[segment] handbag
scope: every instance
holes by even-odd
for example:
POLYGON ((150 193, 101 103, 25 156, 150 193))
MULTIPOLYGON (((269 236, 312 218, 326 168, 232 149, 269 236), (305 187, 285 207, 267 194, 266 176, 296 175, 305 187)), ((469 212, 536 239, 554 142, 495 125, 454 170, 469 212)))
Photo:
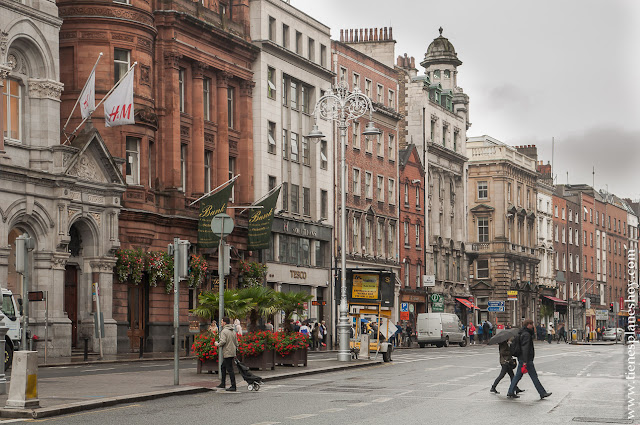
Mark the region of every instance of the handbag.
POLYGON ((513 357, 508 363, 508 365, 512 370, 516 368, 517 364, 516 360, 513 357))

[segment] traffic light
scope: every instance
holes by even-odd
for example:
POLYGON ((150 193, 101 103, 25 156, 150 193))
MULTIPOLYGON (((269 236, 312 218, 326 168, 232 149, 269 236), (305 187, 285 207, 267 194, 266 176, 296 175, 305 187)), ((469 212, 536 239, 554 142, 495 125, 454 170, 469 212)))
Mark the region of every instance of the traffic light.
POLYGON ((609 311, 612 312, 614 312, 614 304, 612 303, 610 303, 610 307, 609 311))
POLYGON ((582 299, 581 302, 582 304, 582 308, 586 308, 586 299, 582 299))

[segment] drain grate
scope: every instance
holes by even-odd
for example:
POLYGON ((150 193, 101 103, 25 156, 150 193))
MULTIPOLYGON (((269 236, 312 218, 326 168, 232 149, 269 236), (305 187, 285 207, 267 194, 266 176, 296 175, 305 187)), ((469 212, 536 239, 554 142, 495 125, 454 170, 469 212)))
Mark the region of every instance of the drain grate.
POLYGON ((591 423, 608 424, 633 424, 633 421, 629 419, 615 418, 605 418, 583 417, 574 417, 573 422, 591 423))

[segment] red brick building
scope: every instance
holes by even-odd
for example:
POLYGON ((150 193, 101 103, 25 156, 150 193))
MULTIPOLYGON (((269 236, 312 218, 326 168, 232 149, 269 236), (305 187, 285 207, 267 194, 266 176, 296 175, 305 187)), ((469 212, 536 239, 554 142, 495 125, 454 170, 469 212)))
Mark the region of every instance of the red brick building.
MULTIPOLYGON (((215 1, 166 0, 151 2, 146 0, 84 1, 58 0, 59 14, 64 19, 60 35, 61 79, 66 88, 62 96, 62 120, 68 116, 100 52, 105 53, 96 72, 96 104, 134 62, 138 62, 135 72, 134 103, 136 124, 109 128, 104 127, 102 107, 95 111, 92 121, 114 157, 123 159, 122 172, 128 184, 122 203, 118 235, 122 248, 139 248, 145 251, 164 251, 175 236, 196 243, 198 204, 190 205, 196 199, 238 173, 242 176, 235 182, 234 203, 246 204, 253 199, 252 64, 258 49, 249 42, 249 0, 215 1)), ((172 299, 162 287, 150 287, 143 278, 143 284, 114 283, 112 293, 106 295, 105 302, 113 301, 113 316, 105 319, 117 323, 117 351, 138 349, 140 338, 144 338, 147 351, 171 351, 172 299)), ((228 239, 241 255, 246 247, 246 218, 236 216, 236 230, 228 239)), ((180 295, 181 322, 187 324, 187 309, 193 306, 196 291, 184 289, 180 295)), ((211 256, 215 250, 202 251, 194 248, 205 255, 215 276, 218 262, 211 256)), ((75 128, 81 120, 77 111, 67 129, 75 128)), ((210 274, 205 283, 210 286, 210 274)), ((74 318, 79 321, 92 318, 74 318)))
POLYGON ((425 293, 421 280, 423 274, 424 254, 419 242, 415 243, 415 238, 419 235, 424 235, 424 185, 425 173, 420 156, 414 144, 410 144, 404 149, 399 151, 399 175, 400 199, 399 203, 400 211, 399 219, 403 241, 400 245, 400 256, 401 268, 400 277, 402 284, 400 291, 400 298, 402 302, 407 302, 413 305, 414 314, 426 312, 425 293))
MULTIPOLYGON (((353 32, 342 42, 332 40, 332 51, 337 60, 337 81, 346 83, 351 91, 357 88, 372 100, 375 111, 372 118, 375 125, 382 133, 376 137, 362 135, 369 120, 368 114, 353 121, 347 131, 348 137, 346 149, 347 207, 347 267, 366 267, 388 269, 396 274, 396 288, 399 289, 400 270, 398 255, 398 147, 398 126, 402 116, 397 111, 397 97, 398 85, 396 73, 393 68, 374 59, 365 53, 370 49, 387 48, 395 43, 390 34, 375 29, 376 37, 353 37, 353 32)), ((336 205, 339 205, 339 191, 336 191, 336 205)), ((339 175, 335 178, 336 184, 340 184, 339 175)), ((338 145, 334 152, 340 152, 338 145)), ((334 139, 339 143, 339 136, 334 139)))

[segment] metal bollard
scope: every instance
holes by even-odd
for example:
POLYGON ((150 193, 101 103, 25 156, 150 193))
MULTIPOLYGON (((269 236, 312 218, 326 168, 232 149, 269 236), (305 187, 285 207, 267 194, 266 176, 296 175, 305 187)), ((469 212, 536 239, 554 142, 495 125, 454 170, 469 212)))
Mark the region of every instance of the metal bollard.
POLYGON ((88 337, 84 337, 84 361, 88 361, 88 342, 89 338, 88 337))
POLYGON ((185 343, 186 357, 188 357, 190 353, 189 336, 190 335, 186 335, 185 338, 185 343))
POLYGON ((144 338, 142 337, 140 337, 139 352, 139 358, 143 358, 144 350, 144 338))

